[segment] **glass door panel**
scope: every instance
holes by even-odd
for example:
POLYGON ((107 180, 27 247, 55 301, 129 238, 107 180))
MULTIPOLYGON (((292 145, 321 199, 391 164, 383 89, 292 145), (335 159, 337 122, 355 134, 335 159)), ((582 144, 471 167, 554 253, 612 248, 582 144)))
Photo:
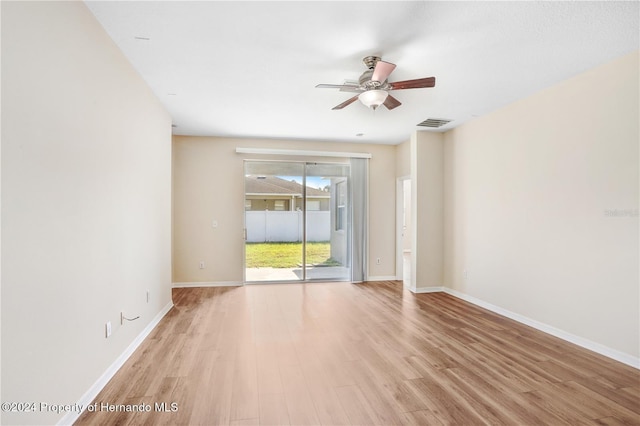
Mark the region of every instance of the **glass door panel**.
POLYGON ((245 161, 245 279, 250 282, 273 281, 299 281, 305 279, 304 262, 304 163, 292 162, 274 162, 245 161))
POLYGON ((350 242, 351 244, 349 193, 349 164, 307 163, 305 171, 306 181, 306 244, 305 248, 306 268, 305 276, 309 280, 351 280, 351 269, 350 242))

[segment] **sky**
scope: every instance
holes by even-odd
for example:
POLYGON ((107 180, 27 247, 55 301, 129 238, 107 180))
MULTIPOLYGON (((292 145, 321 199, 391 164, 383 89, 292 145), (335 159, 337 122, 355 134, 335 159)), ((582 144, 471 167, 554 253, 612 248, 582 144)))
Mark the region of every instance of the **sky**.
MULTIPOLYGON (((321 189, 330 184, 330 179, 321 177, 311 176, 307 176, 306 181, 308 187, 316 188, 321 189)), ((302 176, 278 176, 279 178, 291 181, 292 180, 296 181, 297 183, 302 184, 302 176)))

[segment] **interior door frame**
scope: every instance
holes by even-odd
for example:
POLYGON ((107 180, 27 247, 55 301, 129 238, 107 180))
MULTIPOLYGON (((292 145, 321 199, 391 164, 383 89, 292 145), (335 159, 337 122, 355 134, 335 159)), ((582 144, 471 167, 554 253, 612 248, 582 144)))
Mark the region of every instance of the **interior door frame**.
MULTIPOLYGON (((407 175, 396 178, 396 280, 404 281, 404 237, 403 235, 404 231, 403 227, 404 225, 403 220, 405 215, 404 208, 405 199, 404 184, 407 180, 412 184, 410 175, 407 175)), ((408 214, 411 218, 411 213, 408 214)))

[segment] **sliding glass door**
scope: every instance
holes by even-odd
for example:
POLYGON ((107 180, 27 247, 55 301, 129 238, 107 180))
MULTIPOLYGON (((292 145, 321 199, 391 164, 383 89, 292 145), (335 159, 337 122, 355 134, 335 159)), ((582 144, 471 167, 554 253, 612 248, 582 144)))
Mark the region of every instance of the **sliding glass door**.
POLYGON ((308 189, 306 195, 306 266, 306 279, 324 280, 351 280, 350 265, 351 260, 350 243, 349 172, 349 164, 307 163, 305 169, 307 184, 308 189))
POLYGON ((272 282, 318 280, 350 280, 350 224, 349 185, 349 165, 316 163, 269 161, 245 161, 245 278, 247 282, 272 282))

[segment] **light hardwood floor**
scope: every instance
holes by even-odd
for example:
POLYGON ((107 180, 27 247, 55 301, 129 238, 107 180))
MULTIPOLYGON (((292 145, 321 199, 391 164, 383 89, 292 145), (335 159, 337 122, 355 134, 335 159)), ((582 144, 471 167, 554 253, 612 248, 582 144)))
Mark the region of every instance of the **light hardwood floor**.
POLYGON ((84 413, 76 424, 181 424, 232 425, 343 424, 374 425, 504 424, 508 425, 617 424, 640 425, 640 371, 588 351, 442 293, 413 294, 403 289, 400 282, 257 285, 240 287, 173 289, 174 307, 93 402, 130 405, 150 404, 151 413, 104 412, 84 413), (154 403, 177 403, 176 412, 156 412, 154 403))

